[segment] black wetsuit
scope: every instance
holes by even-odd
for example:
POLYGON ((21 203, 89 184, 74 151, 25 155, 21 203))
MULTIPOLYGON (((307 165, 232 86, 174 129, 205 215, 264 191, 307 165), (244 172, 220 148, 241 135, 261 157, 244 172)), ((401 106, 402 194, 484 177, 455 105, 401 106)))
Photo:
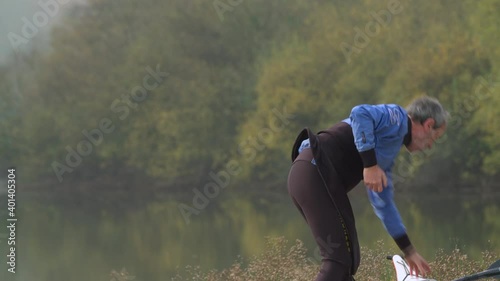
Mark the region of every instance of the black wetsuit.
POLYGON ((298 137, 293 148, 292 157, 293 162, 288 179, 288 191, 294 203, 309 225, 323 257, 321 268, 316 280, 343 281, 352 279, 360 263, 360 253, 353 212, 347 194, 352 189, 362 180, 363 163, 354 143, 354 139, 351 127, 345 123, 341 122, 328 129, 317 134, 313 134, 310 130, 304 129, 298 137), (305 149, 298 155, 298 147, 305 138, 310 138, 310 148, 305 149), (315 163, 310 162, 314 159, 315 163))

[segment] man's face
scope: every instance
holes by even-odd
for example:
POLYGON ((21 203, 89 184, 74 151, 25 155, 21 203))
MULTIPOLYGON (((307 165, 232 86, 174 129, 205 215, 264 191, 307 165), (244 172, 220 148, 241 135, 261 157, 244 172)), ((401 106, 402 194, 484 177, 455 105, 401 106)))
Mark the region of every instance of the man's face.
POLYGON ((413 152, 431 149, 435 141, 439 139, 445 132, 446 128, 446 124, 438 128, 434 128, 435 123, 434 119, 429 118, 425 121, 421 123, 415 122, 412 123, 412 138, 411 143, 407 146, 408 152, 413 152))

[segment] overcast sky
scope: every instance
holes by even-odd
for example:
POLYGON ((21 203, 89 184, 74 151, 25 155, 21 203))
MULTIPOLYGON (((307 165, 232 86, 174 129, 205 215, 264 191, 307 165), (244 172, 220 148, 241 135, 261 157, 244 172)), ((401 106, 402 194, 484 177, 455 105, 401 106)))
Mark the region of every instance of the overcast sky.
MULTIPOLYGON (((0 0, 0 63, 5 63, 8 59, 8 58, 13 56, 13 47, 11 41, 8 36, 11 32, 24 38, 22 31, 25 24, 22 19, 24 16, 30 23, 35 25, 38 30, 32 39, 28 39, 26 44, 20 45, 22 49, 28 49, 32 46, 34 42, 46 42, 47 37, 50 33, 50 29, 57 21, 60 17, 62 13, 60 12, 66 10, 70 7, 72 3, 79 2, 82 0, 0 0), (44 3, 54 3, 58 6, 50 9, 53 10, 58 9, 57 13, 53 13, 53 15, 48 15, 42 7, 44 3), (48 20, 46 26, 37 26, 36 23, 44 22, 44 14, 48 20), (34 19, 36 15, 40 16, 38 20, 34 19), (62 3, 68 2, 65 4, 59 4, 59 1, 62 3)), ((53 7, 54 5, 48 5, 49 7, 53 7)))
POLYGON ((36 11, 36 5, 37 1, 33 0, 2 0, 0 3, 0 62, 4 63, 9 55, 12 55, 13 48, 10 43, 8 36, 9 32, 13 32, 21 35, 21 30, 23 24, 21 20, 22 17, 32 18, 33 15, 36 11))

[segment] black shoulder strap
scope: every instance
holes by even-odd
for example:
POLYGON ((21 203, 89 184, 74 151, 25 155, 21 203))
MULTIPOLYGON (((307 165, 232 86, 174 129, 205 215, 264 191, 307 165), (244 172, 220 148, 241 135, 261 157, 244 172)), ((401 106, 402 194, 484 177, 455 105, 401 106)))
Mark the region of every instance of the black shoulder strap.
POLYGON ((302 130, 298 135, 293 145, 291 156, 292 163, 295 160, 299 153, 298 150, 305 139, 309 138, 308 133, 309 129, 307 127, 303 129, 302 130))

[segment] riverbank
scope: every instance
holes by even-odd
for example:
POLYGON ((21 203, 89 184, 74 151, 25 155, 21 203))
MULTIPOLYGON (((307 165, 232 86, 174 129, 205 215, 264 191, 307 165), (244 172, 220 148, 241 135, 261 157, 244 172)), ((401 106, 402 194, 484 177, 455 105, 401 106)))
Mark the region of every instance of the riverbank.
MULTIPOLYGON (((190 280, 221 281, 250 281, 254 280, 265 281, 281 280, 308 281, 314 279, 319 270, 320 257, 309 257, 303 243, 299 239, 292 243, 281 237, 268 238, 266 250, 263 254, 250 258, 246 266, 244 261, 235 261, 231 267, 221 270, 201 271, 197 266, 187 266, 179 272, 173 281, 190 280)), ((499 258, 492 251, 483 252, 482 258, 475 261, 458 249, 450 251, 437 250, 435 256, 428 260, 432 271, 428 277, 437 280, 451 280, 485 270, 499 258)), ((385 257, 400 253, 389 252, 383 242, 379 242, 376 248, 361 248, 362 262, 355 276, 356 280, 373 281, 395 281, 396 279, 392 263, 385 257)))

